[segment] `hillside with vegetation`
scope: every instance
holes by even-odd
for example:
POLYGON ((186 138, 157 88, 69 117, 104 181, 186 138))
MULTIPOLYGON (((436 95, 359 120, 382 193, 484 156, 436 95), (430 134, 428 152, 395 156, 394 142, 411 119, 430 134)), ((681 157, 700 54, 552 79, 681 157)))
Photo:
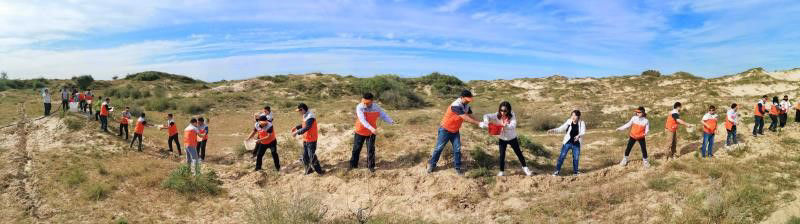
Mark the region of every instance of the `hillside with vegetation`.
MULTIPOLYGON (((770 72, 757 67, 737 74, 707 79, 683 71, 667 75, 651 69, 640 74, 599 78, 570 78, 559 76, 505 80, 476 80, 465 82, 451 75, 437 73, 411 78, 388 74, 365 78, 320 73, 259 76, 250 79, 207 82, 184 76, 151 71, 128 75, 118 80, 95 80, 81 75, 69 80, 0 79, 0 149, 0 200, 2 221, 28 223, 90 222, 95 223, 318 223, 782 223, 800 221, 800 125, 792 123, 778 133, 767 132, 765 137, 751 138, 753 106, 761 95, 800 97, 800 80, 794 70, 770 72), (135 116, 144 111, 152 124, 164 124, 166 113, 174 113, 179 127, 185 127, 192 115, 210 119, 208 153, 201 176, 192 177, 184 165, 185 158, 168 152, 166 132, 147 127, 144 134, 145 150, 138 153, 116 135, 116 123, 110 120, 111 134, 99 131, 97 122, 83 114, 59 112, 44 118, 39 89, 46 87, 53 91, 53 108, 57 108, 58 90, 64 85, 93 89, 96 96, 109 97, 114 108, 130 107, 135 116), (496 112, 500 101, 510 101, 518 118, 521 147, 535 175, 525 177, 515 156, 507 156, 506 176, 497 177, 498 143, 481 128, 465 124, 461 131, 462 151, 467 173, 463 178, 454 173, 450 145, 445 149, 437 172, 425 174, 443 111, 464 88, 476 94, 472 107, 476 117, 496 112), (353 142, 354 108, 365 91, 372 92, 397 124, 381 123, 377 143, 377 172, 347 169, 353 142), (253 172, 254 164, 242 142, 252 130, 253 113, 268 105, 273 109, 282 171, 253 172), (552 176, 563 135, 545 133, 564 122, 575 108, 581 110, 588 129, 580 158, 581 176, 552 176), (724 148, 725 129, 717 131, 714 160, 699 157, 702 132, 700 120, 709 105, 715 105, 722 114, 732 102, 740 104, 739 146, 724 148), (326 172, 325 176, 302 175, 301 141, 291 136, 290 129, 301 122, 295 108, 302 101, 318 116, 320 134, 317 154, 326 172), (627 142, 627 132, 613 131, 628 121, 637 106, 646 106, 651 126, 647 144, 652 167, 643 169, 637 145, 631 154, 631 163, 624 167, 618 166, 627 142), (663 127, 668 113, 676 100, 684 104, 683 118, 696 127, 679 129, 679 159, 667 163, 663 159, 668 139, 663 127)), ((572 154, 566 158, 562 173, 570 173, 572 154)), ((115 109, 111 118, 118 119, 120 110, 115 109)), ((268 155, 264 164, 272 164, 268 155)))

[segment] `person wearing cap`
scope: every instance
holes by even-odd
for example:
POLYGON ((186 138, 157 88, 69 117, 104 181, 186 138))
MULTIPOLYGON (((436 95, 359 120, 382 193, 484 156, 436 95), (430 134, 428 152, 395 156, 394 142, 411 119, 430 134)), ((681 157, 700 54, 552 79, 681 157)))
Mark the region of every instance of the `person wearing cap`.
POLYGON ((320 175, 324 174, 316 154, 317 138, 318 138, 317 121, 314 114, 310 112, 308 106, 301 102, 297 107, 296 111, 301 115, 303 122, 299 125, 298 125, 292 129, 292 137, 299 135, 303 135, 303 154, 302 158, 305 168, 305 174, 307 175, 315 171, 320 175))
POLYGON ((354 136, 354 142, 350 164, 350 169, 354 169, 358 167, 359 156, 365 141, 367 145, 367 154, 368 168, 370 172, 375 172, 375 143, 377 131, 377 122, 379 118, 393 126, 394 122, 382 108, 373 102, 374 97, 372 93, 365 93, 362 97, 361 102, 356 106, 355 111, 356 116, 354 136))
POLYGON ((50 115, 51 105, 51 95, 48 88, 44 88, 42 93, 44 108, 44 116, 48 116, 50 115))
POLYGON ((427 173, 432 173, 435 169, 436 165, 447 142, 451 142, 453 150, 454 166, 457 174, 461 176, 464 174, 461 165, 461 152, 460 150, 461 144, 459 131, 464 121, 477 125, 481 123, 472 117, 472 111, 469 105, 473 100, 473 96, 471 92, 467 90, 463 90, 460 95, 460 97, 451 103, 447 108, 438 131, 437 141, 428 164, 427 173))
MULTIPOLYGON (((179 136, 173 114, 169 113, 167 116, 166 123, 158 129, 161 130, 167 129, 168 137, 168 147, 170 152, 173 152, 172 143, 173 142, 175 143, 177 151, 179 156, 182 155, 181 150, 180 142, 179 140, 179 136)), ((188 154, 187 157, 189 156, 188 154)))
POLYGON ((701 121, 703 126, 703 139, 701 147, 701 157, 706 158, 713 158, 713 148, 714 140, 718 124, 718 121, 716 112, 716 108, 714 105, 710 105, 707 113, 703 116, 701 121))
POLYGON ((526 176, 530 176, 533 174, 528 167, 524 156, 522 153, 516 131, 517 123, 517 119, 516 115, 512 110, 512 105, 507 101, 503 101, 499 104, 497 113, 491 113, 483 115, 483 122, 479 123, 481 128, 487 128, 491 125, 500 127, 501 129, 497 136, 499 151, 499 166, 500 170, 496 176, 504 176, 506 151, 509 145, 518 159, 526 176))
POLYGON ((623 131, 626 129, 630 128, 629 137, 626 149, 624 153, 624 156, 620 163, 620 166, 626 166, 628 163, 628 158, 634 144, 638 142, 640 146, 643 160, 643 165, 645 168, 649 168, 648 155, 646 145, 646 137, 649 132, 649 120, 645 117, 647 116, 646 112, 645 107, 641 106, 634 111, 635 114, 628 123, 616 129, 618 131, 623 131))
POLYGON ((128 125, 129 127, 129 122, 131 118, 131 113, 129 112, 130 108, 126 107, 124 111, 122 112, 120 116, 119 127, 119 134, 118 136, 122 137, 123 135, 123 130, 124 132, 125 140, 128 140, 129 136, 128 125))
MULTIPOLYGON (((255 122, 254 126, 258 126, 261 117, 264 117, 268 122, 272 124, 273 122, 273 115, 271 111, 271 107, 269 106, 265 106, 261 111, 254 113, 255 122)), ((252 153, 251 159, 256 160, 258 150, 254 149, 252 153)))
POLYGON ((255 171, 259 171, 262 170, 262 161, 265 154, 267 148, 270 149, 276 171, 280 171, 280 164, 279 157, 277 151, 277 142, 276 137, 272 123, 268 121, 267 116, 260 116, 253 130, 247 139, 248 140, 252 139, 257 135, 255 151, 257 152, 257 156, 256 160, 255 171))
POLYGON ((766 104, 767 100, 767 95, 763 95, 762 97, 755 106, 754 109, 754 126, 752 134, 753 134, 753 137, 757 137, 759 135, 764 135, 763 133, 764 121, 764 116, 767 112, 764 105, 766 104))
POLYGON ((107 96, 101 105, 101 107, 99 115, 101 127, 100 127, 104 132, 108 132, 108 119, 109 113, 112 109, 110 106, 110 100, 107 96))
POLYGON ((679 101, 673 104, 673 109, 667 117, 665 124, 665 128, 667 132, 668 136, 668 144, 666 156, 666 160, 672 159, 676 159, 677 147, 677 141, 678 139, 677 132, 679 125, 692 126, 694 125, 689 124, 681 119, 679 113, 682 108, 682 105, 679 101))
POLYGON ((203 161, 205 158, 205 154, 208 138, 208 134, 209 130, 208 123, 205 118, 202 117, 198 117, 200 118, 197 118, 198 123, 197 127, 199 131, 199 132, 202 136, 202 140, 198 142, 198 145, 197 150, 199 157, 200 161, 203 161))

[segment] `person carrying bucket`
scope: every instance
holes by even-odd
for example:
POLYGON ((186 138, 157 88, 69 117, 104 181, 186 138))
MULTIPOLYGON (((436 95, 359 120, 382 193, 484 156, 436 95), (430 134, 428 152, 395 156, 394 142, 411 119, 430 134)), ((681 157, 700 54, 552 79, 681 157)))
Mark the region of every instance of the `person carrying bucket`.
POLYGON ((506 150, 509 145, 521 163, 522 169, 526 176, 531 176, 532 174, 526 163, 524 156, 520 148, 520 145, 516 131, 517 123, 517 119, 516 115, 512 110, 511 103, 504 101, 500 103, 497 113, 484 114, 483 120, 480 124, 481 127, 489 129, 489 134, 498 138, 499 156, 499 166, 500 170, 497 176, 504 176, 506 150))

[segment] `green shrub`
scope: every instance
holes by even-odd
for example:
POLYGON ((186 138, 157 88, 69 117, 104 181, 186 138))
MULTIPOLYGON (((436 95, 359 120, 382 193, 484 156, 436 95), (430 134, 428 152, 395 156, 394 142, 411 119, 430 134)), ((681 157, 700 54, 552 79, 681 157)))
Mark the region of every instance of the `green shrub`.
POLYGON ((223 183, 218 178, 216 172, 212 170, 198 175, 194 175, 192 174, 188 165, 182 164, 170 173, 168 177, 162 182, 162 187, 175 190, 185 195, 193 195, 197 193, 215 195, 219 194, 221 190, 219 186, 223 183))
POLYGON ((209 110, 212 105, 213 104, 207 101, 198 101, 200 102, 196 102, 181 104, 180 106, 180 110, 185 113, 190 114, 200 114, 205 112, 209 110))
POLYGON ((153 99, 148 101, 147 105, 145 107, 147 110, 163 112, 164 111, 173 109, 177 108, 174 102, 166 98, 156 98, 158 99, 153 99))
POLYGON ((472 178, 491 177, 495 176, 494 175, 493 173, 490 169, 483 167, 478 167, 480 168, 470 170, 467 174, 467 177, 472 178))
POLYGON ((353 86, 353 93, 360 94, 370 92, 374 94, 383 104, 391 108, 398 109, 417 108, 425 106, 426 104, 422 98, 412 91, 412 89, 397 76, 393 75, 380 75, 370 78, 358 79, 353 86))
POLYGON ((109 184, 94 182, 96 183, 91 183, 85 187, 84 191, 87 199, 95 201, 103 200, 103 199, 107 198, 111 191, 111 186, 107 185, 109 184))
POLYGON ((144 81, 153 81, 161 79, 170 79, 175 80, 179 82, 186 83, 203 83, 202 81, 194 79, 189 77, 167 73, 155 71, 146 71, 142 72, 128 75, 123 79, 127 80, 144 81))
POLYGON ((426 105, 423 99, 411 91, 405 90, 396 89, 392 89, 382 93, 380 102, 384 103, 386 105, 390 108, 397 109, 418 108, 422 107, 426 105))
POLYGON ((259 200, 254 197, 250 197, 252 204, 249 208, 245 210, 245 219, 247 223, 256 224, 289 223, 319 223, 324 217, 328 210, 319 198, 308 195, 304 196, 299 196, 295 194, 290 201, 283 201, 280 197, 274 196, 269 196, 259 200))
POLYGON ((71 117, 69 117, 63 120, 67 128, 72 131, 75 131, 83 128, 85 124, 85 122, 77 118, 71 117))
POLYGON ((541 157, 549 158, 552 156, 550 152, 551 151, 546 150, 541 144, 534 142, 528 137, 524 135, 519 135, 518 138, 520 144, 520 148, 529 150, 533 155, 541 157))
POLYGON ((461 80, 454 76, 446 75, 436 72, 430 74, 416 79, 416 83, 431 86, 435 94, 442 96, 448 97, 453 96, 457 96, 462 90, 466 89, 465 84, 461 80))
POLYGON ((289 80, 289 77, 286 75, 276 75, 272 76, 261 76, 257 78, 261 80, 271 81, 274 83, 283 83, 289 80))
POLYGON ((63 171, 61 175, 61 180, 65 183, 70 187, 75 187, 79 185, 87 180, 87 176, 84 171, 78 166, 72 166, 63 171))
POLYGON ((642 72, 641 75, 643 77, 660 77, 661 75, 661 73, 659 71, 650 69, 652 70, 647 70, 642 72))
POLYGON ((94 81, 93 77, 90 75, 81 75, 83 76, 73 77, 72 78, 72 79, 80 89, 84 90, 88 88, 94 81))
POLYGON ((669 178, 657 177, 659 178, 652 179, 648 181, 648 187, 653 190, 663 192, 668 191, 674 187, 677 184, 678 180, 677 178, 669 178))

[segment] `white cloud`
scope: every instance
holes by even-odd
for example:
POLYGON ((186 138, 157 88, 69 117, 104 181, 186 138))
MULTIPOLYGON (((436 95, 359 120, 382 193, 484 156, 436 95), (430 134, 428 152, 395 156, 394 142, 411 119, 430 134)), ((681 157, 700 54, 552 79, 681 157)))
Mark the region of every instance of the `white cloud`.
POLYGON ((437 6, 437 11, 442 12, 452 12, 456 11, 463 6, 470 2, 470 0, 449 0, 449 1, 442 5, 438 7, 437 6))

